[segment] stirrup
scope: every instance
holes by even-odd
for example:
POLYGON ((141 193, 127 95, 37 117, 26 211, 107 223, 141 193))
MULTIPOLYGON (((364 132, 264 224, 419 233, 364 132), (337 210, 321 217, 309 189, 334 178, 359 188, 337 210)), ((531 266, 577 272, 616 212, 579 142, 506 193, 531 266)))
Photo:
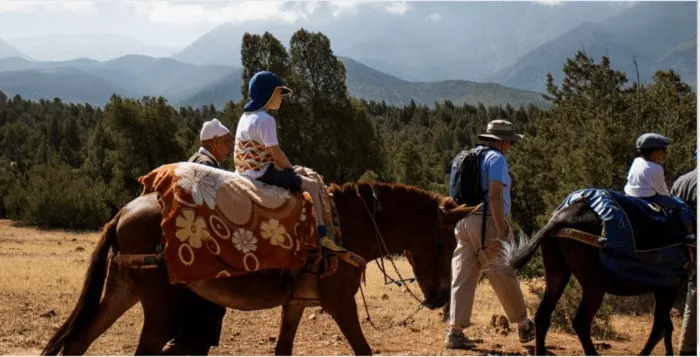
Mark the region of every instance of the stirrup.
POLYGON ((323 236, 322 238, 321 236, 320 242, 321 246, 325 248, 334 252, 345 252, 348 250, 338 245, 334 240, 327 236, 323 236))
POLYGON ((345 262, 356 267, 362 267, 366 266, 366 261, 360 256, 340 246, 330 238, 327 236, 325 236, 320 239, 320 245, 345 262))

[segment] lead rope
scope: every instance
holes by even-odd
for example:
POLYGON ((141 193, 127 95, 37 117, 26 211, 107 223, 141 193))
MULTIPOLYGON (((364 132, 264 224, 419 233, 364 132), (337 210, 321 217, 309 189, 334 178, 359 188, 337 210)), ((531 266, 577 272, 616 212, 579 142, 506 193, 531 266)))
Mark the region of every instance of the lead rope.
MULTIPOLYGON (((376 218, 372 214, 368 206, 365 201, 359 193, 359 186, 356 192, 364 206, 372 222, 375 231, 375 235, 379 244, 380 252, 380 259, 385 255, 390 262, 400 280, 397 281, 389 277, 385 270, 377 264, 379 268, 385 276, 385 283, 387 282, 386 278, 392 279, 389 283, 396 283, 399 287, 403 286, 408 293, 418 302, 421 304, 423 303, 412 291, 407 284, 402 284, 403 281, 415 281, 415 278, 407 279, 403 278, 395 263, 387 246, 386 245, 376 222, 376 218), (381 251, 383 248, 384 252, 381 251)), ((376 197, 373 192, 373 196, 376 197)))
MULTIPOLYGON (((385 281, 385 285, 393 282, 400 287, 404 287, 405 289, 419 304, 416 310, 398 323, 394 323, 382 329, 381 330, 385 330, 393 327, 399 324, 403 325, 419 311, 425 307, 423 303, 404 282, 410 279, 403 279, 403 278, 391 256, 376 222, 376 203, 378 200, 373 188, 371 188, 374 199, 375 214, 372 213, 364 199, 359 192, 359 185, 356 188, 356 193, 366 210, 375 230, 375 234, 380 252, 380 260, 382 260, 382 264, 377 263, 379 270, 383 273, 385 281), (400 280, 396 281, 387 274, 383 262, 383 257, 382 248, 386 254, 396 273, 400 280)), ((366 283, 366 278, 364 272, 361 279, 360 290, 365 311, 367 315, 367 320, 375 330, 380 330, 376 325, 371 318, 362 285, 366 283)), ((415 281, 415 278, 411 278, 410 281, 415 281)))

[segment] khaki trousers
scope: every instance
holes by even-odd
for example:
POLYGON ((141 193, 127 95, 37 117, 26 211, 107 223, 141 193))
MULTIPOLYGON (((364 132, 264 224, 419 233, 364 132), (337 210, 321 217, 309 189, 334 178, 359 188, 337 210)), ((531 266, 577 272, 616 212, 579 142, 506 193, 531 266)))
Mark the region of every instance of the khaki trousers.
POLYGON ((694 268, 692 274, 690 274, 684 315, 681 329, 679 345, 680 345, 679 351, 681 355, 696 355, 697 347, 696 343, 697 337, 697 300, 696 277, 696 272, 694 268))
POLYGON ((453 254, 452 265, 452 281, 450 306, 449 327, 453 330, 460 330, 469 327, 476 287, 484 270, 507 316, 511 323, 523 323, 527 317, 527 313, 523 296, 516 275, 516 271, 508 266, 500 265, 494 270, 489 269, 500 257, 503 238, 513 241, 512 229, 507 224, 507 237, 496 237, 496 229, 491 215, 487 216, 486 225, 485 250, 481 249, 482 244, 481 240, 482 214, 478 213, 469 216, 458 222, 455 228, 455 233, 457 240, 457 246, 453 254))

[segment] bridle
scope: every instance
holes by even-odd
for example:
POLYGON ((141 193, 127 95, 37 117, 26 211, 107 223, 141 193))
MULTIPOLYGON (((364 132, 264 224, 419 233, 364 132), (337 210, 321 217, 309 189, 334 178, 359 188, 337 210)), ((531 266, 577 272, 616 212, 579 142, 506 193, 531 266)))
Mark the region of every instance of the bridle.
MULTIPOLYGON (((382 210, 382 207, 377 196, 375 189, 372 185, 368 185, 371 191, 372 203, 372 209, 370 210, 369 206, 360 192, 360 186, 356 185, 356 193, 363 205, 373 225, 377 246, 379 250, 379 258, 374 260, 378 268, 383 274, 385 285, 394 284, 405 289, 419 304, 418 309, 400 323, 403 324, 416 313, 426 306, 426 302, 421 300, 408 286, 406 282, 415 282, 417 278, 413 277, 407 279, 403 278, 396 265, 388 249, 379 229, 376 218, 377 212, 382 210), (384 255, 389 260, 398 278, 398 280, 391 277, 387 272, 384 262, 384 255)), ((439 280, 439 266, 438 261, 442 252, 442 243, 440 238, 441 222, 440 208, 438 205, 436 215, 438 226, 435 232, 433 264, 433 281, 436 285, 439 280)), ((360 289, 368 320, 373 327, 377 329, 370 317, 362 287, 360 284, 360 289)), ((365 281, 363 276, 363 282, 365 281)))

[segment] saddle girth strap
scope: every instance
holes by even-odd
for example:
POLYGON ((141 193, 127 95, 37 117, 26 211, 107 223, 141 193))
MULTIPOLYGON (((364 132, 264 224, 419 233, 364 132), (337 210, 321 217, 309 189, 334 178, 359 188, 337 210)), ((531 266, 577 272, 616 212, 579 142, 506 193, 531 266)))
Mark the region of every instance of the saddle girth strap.
POLYGON ((579 242, 585 244, 598 248, 602 248, 602 243, 606 238, 583 231, 571 228, 562 228, 554 233, 554 236, 561 238, 565 238, 574 240, 579 242))

